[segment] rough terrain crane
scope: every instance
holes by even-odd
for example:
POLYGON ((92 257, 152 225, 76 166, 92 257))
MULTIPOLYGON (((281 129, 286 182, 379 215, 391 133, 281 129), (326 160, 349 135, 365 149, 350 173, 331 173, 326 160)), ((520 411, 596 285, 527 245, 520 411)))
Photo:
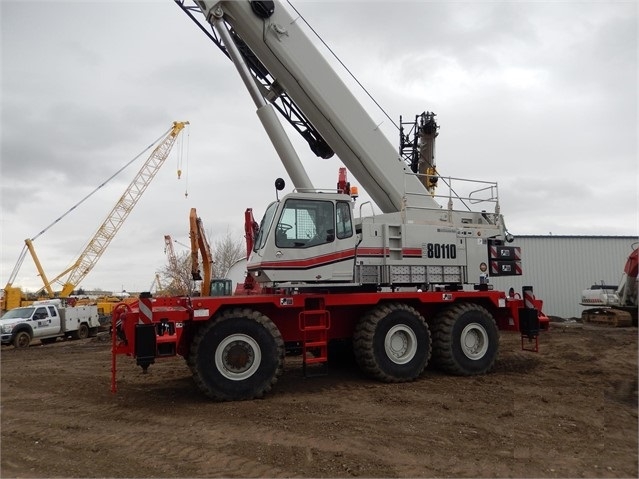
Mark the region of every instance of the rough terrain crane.
POLYGON ((28 250, 31 255, 37 270, 44 283, 44 287, 49 297, 67 298, 93 268, 104 252, 167 158, 179 134, 189 122, 174 122, 166 133, 136 175, 74 263, 68 268, 51 280, 48 280, 43 268, 36 254, 33 244, 33 239, 25 239, 25 246, 5 288, 3 310, 9 310, 20 305, 21 289, 12 286, 28 250), (68 274, 60 293, 53 292, 52 285, 68 274))
MULTIPOLYGON (((142 294, 137 305, 121 305, 114 313, 112 390, 116 389, 116 358, 119 353, 133 356, 144 371, 158 358, 180 355, 186 359, 198 387, 213 400, 236 400, 260 397, 270 390, 282 372, 285 350, 301 349, 304 367, 327 365, 330 345, 351 343, 358 364, 367 375, 386 382, 405 382, 419 377, 431 359, 448 373, 463 375, 483 374, 493 368, 498 352, 498 329, 517 330, 532 341, 546 322, 531 287, 525 287, 520 297, 492 289, 487 279, 492 276, 521 274, 520 248, 505 244, 512 240, 500 215, 496 183, 472 181, 473 189, 463 196, 454 193, 468 180, 438 177, 428 140, 433 142, 437 128, 432 112, 415 117, 413 149, 419 153, 408 166, 402 156, 411 140, 403 132, 399 155, 309 38, 299 17, 293 17, 281 3, 265 1, 196 1, 192 7, 175 0, 194 21, 199 14, 213 27, 212 34, 199 24, 232 61, 257 108, 257 114, 296 189, 269 205, 258 227, 249 208, 245 216, 248 282, 256 285, 254 294, 214 297, 155 298, 142 294), (336 190, 322 191, 315 189, 275 114, 275 109, 289 113, 294 110, 296 118, 288 117, 318 156, 327 157, 334 151, 383 213, 363 216, 363 206, 355 207, 356 192, 347 180, 345 168, 340 170, 336 190), (460 207, 477 204, 493 206, 493 212, 460 207), (447 184, 447 194, 435 195, 437 180, 447 184), (445 208, 436 201, 444 196, 445 208)), ((277 179, 276 189, 284 189, 284 180, 277 179)))

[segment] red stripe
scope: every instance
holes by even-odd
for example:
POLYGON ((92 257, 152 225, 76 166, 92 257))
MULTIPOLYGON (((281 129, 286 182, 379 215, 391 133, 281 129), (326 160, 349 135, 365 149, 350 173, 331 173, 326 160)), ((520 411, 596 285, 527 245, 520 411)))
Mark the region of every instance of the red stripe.
POLYGON ((263 262, 250 267, 251 270, 260 268, 267 269, 278 269, 282 268, 286 269, 299 268, 306 268, 315 267, 339 261, 347 260, 354 257, 354 249, 351 249, 304 259, 284 260, 263 262))

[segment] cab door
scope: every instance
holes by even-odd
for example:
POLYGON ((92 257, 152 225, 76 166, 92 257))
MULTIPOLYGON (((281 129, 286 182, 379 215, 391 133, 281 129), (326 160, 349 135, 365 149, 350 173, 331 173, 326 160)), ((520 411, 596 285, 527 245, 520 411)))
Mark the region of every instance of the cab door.
POLYGON ((353 278, 353 268, 355 240, 353 231, 350 202, 343 201, 320 200, 302 197, 286 199, 281 213, 275 226, 274 256, 277 260, 282 279, 313 282, 336 281, 350 282, 353 278))
POLYGON ((58 333, 60 324, 58 314, 56 308, 52 306, 47 307, 45 306, 38 306, 34 311, 31 322, 33 331, 36 338, 49 336, 58 333), (53 317, 50 310, 53 310, 54 315, 53 317))

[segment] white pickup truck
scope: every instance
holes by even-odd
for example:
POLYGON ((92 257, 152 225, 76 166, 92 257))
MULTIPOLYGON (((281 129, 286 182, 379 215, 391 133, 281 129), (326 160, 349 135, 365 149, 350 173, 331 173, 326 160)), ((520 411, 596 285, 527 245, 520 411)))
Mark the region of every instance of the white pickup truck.
POLYGON ((96 334, 100 323, 97 306, 63 307, 60 300, 35 301, 31 306, 16 308, 6 312, 0 319, 1 344, 12 344, 17 348, 27 348, 33 339, 39 339, 44 344, 55 342, 57 338, 70 336, 75 339, 83 339, 96 334))

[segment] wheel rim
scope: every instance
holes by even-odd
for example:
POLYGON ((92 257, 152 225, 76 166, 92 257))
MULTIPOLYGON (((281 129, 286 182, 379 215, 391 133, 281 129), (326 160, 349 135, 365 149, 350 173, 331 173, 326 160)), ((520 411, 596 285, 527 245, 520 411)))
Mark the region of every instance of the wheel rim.
POLYGON ((405 364, 412 360, 416 353, 417 349, 417 339, 413 330, 408 326, 401 324, 393 327, 387 332, 384 343, 385 350, 386 354, 391 361, 397 364, 405 364))
POLYGON ((259 345, 254 339, 247 335, 241 334, 234 334, 224 339, 217 347, 215 353, 215 361, 217 369, 225 378, 235 381, 239 381, 244 380, 252 376, 257 370, 261 363, 261 351, 259 345))
POLYGON ((481 325, 477 323, 470 323, 462 330, 460 341, 462 350, 465 356, 472 360, 481 359, 487 352, 489 344, 488 334, 485 328, 481 325))
POLYGON ((27 346, 28 346, 30 339, 28 335, 27 334, 23 334, 21 333, 18 337, 18 347, 23 348, 27 346))

